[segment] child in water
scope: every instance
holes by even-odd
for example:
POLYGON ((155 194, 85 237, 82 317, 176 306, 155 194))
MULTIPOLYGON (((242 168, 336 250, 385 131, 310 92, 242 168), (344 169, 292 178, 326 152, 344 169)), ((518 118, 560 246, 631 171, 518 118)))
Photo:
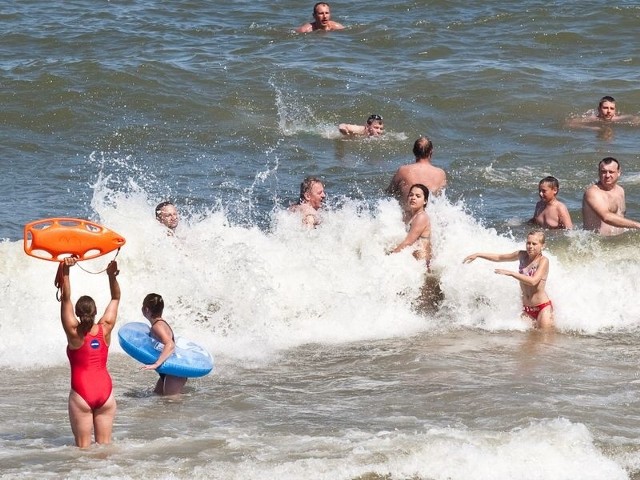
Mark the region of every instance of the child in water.
MULTIPOLYGON (((164 348, 155 363, 141 367, 145 370, 154 370, 160 367, 164 362, 175 351, 175 341, 173 332, 170 326, 162 317, 164 306, 163 298, 159 294, 153 293, 149 293, 144 299, 142 306, 142 312, 144 316, 151 324, 151 335, 163 344, 164 348)), ((187 378, 164 374, 160 374, 153 393, 160 395, 174 395, 182 393, 182 390, 187 381, 187 378)))
POLYGON ((462 263, 470 263, 477 258, 481 258, 496 262, 519 261, 519 268, 518 272, 502 269, 496 269, 494 273, 513 277, 519 281, 522 293, 523 309, 523 315, 527 315, 533 322, 534 327, 542 329, 552 328, 554 324, 552 303, 545 290, 546 282, 549 270, 549 260, 541 254, 545 241, 544 233, 540 231, 533 231, 528 234, 526 242, 526 249, 504 254, 486 253, 475 253, 466 257, 462 263))
POLYGON ((569 229, 573 228, 572 220, 566 205, 558 200, 557 196, 559 189, 559 182, 554 176, 547 176, 539 182, 538 192, 541 200, 537 202, 534 212, 533 217, 529 222, 548 229, 569 229))

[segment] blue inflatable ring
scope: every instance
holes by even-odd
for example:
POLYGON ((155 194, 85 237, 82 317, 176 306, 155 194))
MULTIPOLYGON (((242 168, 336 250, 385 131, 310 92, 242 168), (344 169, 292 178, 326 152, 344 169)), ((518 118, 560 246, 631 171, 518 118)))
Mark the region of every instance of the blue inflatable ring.
MULTIPOLYGON (((214 366, 213 359, 209 352, 197 344, 181 337, 175 336, 176 349, 172 354, 156 371, 160 373, 180 377, 199 377, 204 376, 211 372, 214 366)), ((147 365, 154 364, 165 346, 150 335, 150 325, 140 322, 130 322, 122 326, 118 332, 119 341, 120 345, 125 352, 138 361, 147 365)))

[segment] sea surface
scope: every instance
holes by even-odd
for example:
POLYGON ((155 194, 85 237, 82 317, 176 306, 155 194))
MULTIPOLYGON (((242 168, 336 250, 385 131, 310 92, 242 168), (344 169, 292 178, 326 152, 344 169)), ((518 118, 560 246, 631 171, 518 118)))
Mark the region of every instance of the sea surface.
MULTIPOLYGON (((295 34, 294 28, 311 19, 312 1, 5 0, 1 3, 0 100, 0 478, 436 480, 529 479, 640 479, 640 325, 638 231, 606 239, 581 229, 581 194, 596 178, 598 160, 615 156, 622 166, 628 217, 640 219, 640 125, 620 124, 598 129, 569 129, 567 120, 592 110, 603 95, 613 95, 622 114, 640 115, 640 7, 637 2, 429 1, 331 2, 333 18, 347 27, 342 32, 295 34), (143 321, 140 305, 147 292, 161 293, 166 301, 165 316, 177 334, 198 341, 216 357, 214 373, 188 382, 186 394, 173 400, 151 394, 157 377, 121 351, 114 334, 109 363, 118 404, 112 445, 75 449, 67 413, 69 370, 54 283, 57 264, 24 255, 23 228, 27 222, 48 217, 86 217, 114 229, 128 240, 117 256, 123 297, 117 322, 143 321), (493 272, 497 265, 481 260, 463 266, 462 259, 474 251, 509 252, 522 248, 536 201, 538 180, 554 174, 577 229, 547 234, 546 252, 551 262, 547 290, 554 303, 557 332, 542 334, 521 320, 518 282, 493 272), (430 200, 434 250, 432 282, 439 282, 443 297, 435 309, 417 305, 426 272, 408 251, 386 255, 406 234, 397 202, 383 193, 397 167, 414 161, 411 145, 419 135, 429 135, 435 146, 433 162, 447 171, 449 183, 444 195, 430 200), (321 176, 328 195, 321 226, 309 231, 288 209, 306 175, 321 176), (373 112, 384 117, 386 133, 382 138, 341 138, 336 125, 342 122, 361 124, 373 112), (172 199, 182 215, 175 236, 167 236, 153 216, 156 203, 172 199)), ((72 269, 73 298, 88 293, 103 310, 109 296, 105 267, 115 252, 72 269)))

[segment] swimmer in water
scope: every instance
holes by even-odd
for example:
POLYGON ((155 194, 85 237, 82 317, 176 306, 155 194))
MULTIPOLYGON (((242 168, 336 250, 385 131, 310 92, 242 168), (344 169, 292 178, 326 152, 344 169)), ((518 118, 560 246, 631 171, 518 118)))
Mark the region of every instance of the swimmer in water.
POLYGON ((537 202, 532 219, 531 218, 530 223, 536 224, 543 228, 552 229, 569 229, 574 228, 567 206, 556 198, 559 190, 559 182, 555 177, 547 176, 539 182, 538 192, 541 200, 537 202))
POLYGON ((296 33, 307 33, 319 30, 325 31, 340 30, 344 29, 344 26, 337 22, 331 20, 331 13, 329 4, 325 2, 319 2, 314 5, 313 14, 314 21, 304 24, 296 29, 296 33))
POLYGON ((299 213, 302 218, 302 223, 308 227, 315 227, 321 223, 319 212, 325 200, 326 196, 324 189, 324 185, 321 179, 313 176, 309 176, 304 179, 300 186, 299 202, 289 207, 289 211, 299 213))
POLYGON ((372 114, 367 119, 365 125, 358 125, 342 123, 338 127, 341 134, 348 136, 365 136, 374 137, 381 136, 384 132, 384 122, 382 117, 376 114, 372 114))
POLYGON ((462 263, 470 263, 477 258, 481 258, 495 262, 519 261, 519 271, 514 271, 496 268, 495 273, 512 277, 519 281, 521 289, 523 305, 523 316, 526 315, 532 321, 534 328, 549 329, 554 326, 553 309, 552 303, 545 290, 549 269, 549 259, 541 254, 546 240, 542 231, 533 231, 528 234, 526 242, 526 249, 504 254, 488 253, 475 253, 466 257, 462 263))
POLYGON ((168 228, 168 232, 171 236, 177 227, 179 222, 179 215, 177 209, 173 203, 169 201, 164 201, 157 205, 155 209, 156 219, 162 224, 168 228))
POLYGON ((614 123, 627 123, 635 125, 640 125, 640 117, 634 115, 620 114, 616 108, 616 101, 612 96, 608 96, 601 97, 596 110, 590 110, 581 116, 572 118, 567 121, 567 126, 577 128, 581 128, 594 130, 598 130, 614 123))

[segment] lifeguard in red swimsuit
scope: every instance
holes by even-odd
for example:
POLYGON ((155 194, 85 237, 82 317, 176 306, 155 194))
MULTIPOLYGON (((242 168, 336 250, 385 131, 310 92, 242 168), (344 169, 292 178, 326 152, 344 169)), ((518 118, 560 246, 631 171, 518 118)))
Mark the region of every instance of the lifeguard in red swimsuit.
POLYGON ((522 293, 523 307, 523 315, 527 315, 533 322, 534 326, 541 329, 552 328, 554 324, 552 304, 545 290, 549 269, 549 259, 541 254, 545 243, 545 237, 543 231, 533 231, 528 234, 526 242, 526 249, 504 254, 484 253, 476 253, 468 256, 464 259, 464 263, 469 263, 478 258, 483 258, 494 262, 519 261, 519 271, 496 269, 494 273, 513 277, 519 281, 522 293))
POLYGON ((68 403, 70 421, 76 445, 82 449, 91 445, 93 429, 97 443, 110 443, 111 439, 113 422, 116 410, 116 402, 113 394, 111 378, 107 369, 107 358, 111 335, 116 320, 120 297, 120 288, 116 278, 118 273, 117 263, 113 260, 106 269, 109 280, 111 300, 98 323, 94 323, 97 312, 94 300, 88 296, 81 296, 75 306, 75 315, 71 300, 71 291, 69 275, 69 268, 76 263, 76 258, 65 258, 62 267, 61 321, 68 340, 67 353, 71 367, 71 387, 68 403))

